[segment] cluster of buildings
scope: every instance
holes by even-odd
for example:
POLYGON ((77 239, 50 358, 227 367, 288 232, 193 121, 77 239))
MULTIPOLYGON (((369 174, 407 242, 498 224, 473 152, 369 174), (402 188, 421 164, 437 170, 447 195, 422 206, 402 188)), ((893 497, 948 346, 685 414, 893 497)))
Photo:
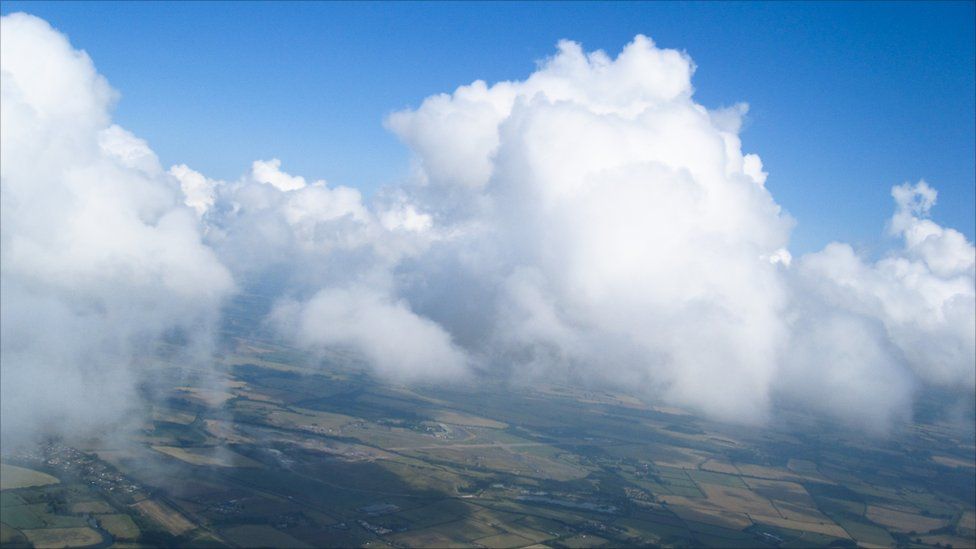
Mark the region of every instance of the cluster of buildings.
POLYGON ((80 479, 84 483, 107 492, 132 496, 141 490, 140 486, 110 465, 90 454, 85 453, 59 442, 53 442, 40 446, 17 450, 9 455, 15 459, 49 468, 80 479))

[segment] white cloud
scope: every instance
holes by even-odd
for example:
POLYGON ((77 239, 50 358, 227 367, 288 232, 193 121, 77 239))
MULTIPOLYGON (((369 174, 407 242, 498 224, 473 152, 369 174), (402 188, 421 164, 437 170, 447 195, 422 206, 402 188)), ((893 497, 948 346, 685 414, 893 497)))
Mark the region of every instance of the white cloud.
POLYGON ((104 155, 112 158, 123 166, 137 170, 150 177, 159 176, 161 169, 158 158, 145 141, 122 128, 114 124, 99 132, 98 137, 99 148, 104 155))
POLYGON ((802 257, 797 270, 802 282, 800 291, 817 297, 836 309, 875 320, 883 326, 886 338, 900 352, 890 361, 909 366, 923 382, 945 386, 975 387, 976 377, 976 291, 974 280, 975 248, 957 231, 941 227, 925 217, 935 202, 936 194, 924 181, 914 185, 901 185, 892 189, 898 207, 890 223, 891 232, 902 237, 904 246, 872 264, 857 256, 849 245, 836 243, 827 246, 823 251, 802 257))
POLYGON ((224 297, 236 287, 264 293, 274 302, 269 320, 283 336, 309 349, 351 351, 377 373, 405 381, 464 378, 471 370, 506 372, 523 382, 556 376, 609 385, 689 407, 721 419, 758 422, 783 398, 879 433, 909 415, 913 392, 921 385, 973 387, 976 328, 973 245, 962 235, 927 218, 938 196, 925 182, 893 188, 897 209, 888 227, 904 246, 876 262, 860 257, 844 243, 793 260, 787 248, 792 223, 769 193, 761 157, 743 152, 739 136, 747 105, 709 111, 693 99, 691 58, 639 35, 615 57, 566 41, 526 79, 488 85, 480 80, 390 116, 386 124, 415 152, 416 180, 365 201, 358 190, 285 173, 278 159, 260 160, 238 181, 215 181, 181 163, 164 172, 147 143, 112 123, 108 112, 115 95, 85 56, 39 19, 15 14, 2 18, 2 174, 3 408, 6 423, 27 431, 80 414, 102 414, 92 422, 110 422, 129 401, 92 410, 88 403, 130 393, 143 375, 132 366, 162 335, 180 331, 204 343, 224 297))
POLYGON ((788 353, 784 356, 785 368, 777 378, 776 391, 794 406, 798 403, 820 414, 875 434, 883 434, 897 422, 910 419, 912 399, 915 388, 914 379, 885 335, 883 326, 873 319, 821 304, 807 307, 793 327, 788 353))
POLYGON ((371 287, 324 288, 305 303, 287 300, 279 303, 272 313, 272 319, 285 331, 293 334, 298 343, 310 347, 329 347, 350 348, 362 355, 377 372, 401 380, 434 379, 441 380, 461 377, 466 373, 464 353, 455 347, 450 338, 436 323, 415 314, 405 302, 391 299, 371 287))
POLYGON ((423 248, 431 237, 432 219, 401 194, 376 202, 371 208, 364 204, 360 191, 344 186, 329 187, 323 180, 305 185, 304 178, 284 174, 277 159, 268 163, 256 162, 252 173, 235 182, 212 181, 184 166, 175 166, 169 171, 181 181, 188 205, 199 204, 200 188, 208 193, 201 211, 207 242, 232 271, 244 290, 262 293, 275 302, 275 325, 286 338, 315 349, 336 345, 353 352, 378 373, 406 380, 432 377, 435 372, 453 376, 466 369, 463 354, 454 346, 446 332, 430 320, 414 314, 402 300, 389 294, 392 272, 401 258, 423 248), (302 183, 281 185, 281 177, 302 183), (261 166, 274 168, 272 176, 261 166))
POLYGON ((96 72, 86 54, 72 50, 66 40, 41 19, 15 13, 1 19, 2 97, 0 172, 2 318, 2 382, 0 386, 4 436, 18 436, 47 429, 64 432, 81 432, 117 419, 138 401, 131 396, 142 377, 138 367, 166 335, 176 334, 204 348, 220 302, 234 287, 230 274, 201 241, 196 220, 191 211, 181 205, 178 189, 171 185, 146 143, 110 122, 109 109, 114 93, 96 72))
POLYGON ((168 173, 177 179, 184 197, 184 203, 192 208, 201 216, 212 207, 215 201, 215 188, 219 183, 190 168, 184 164, 171 166, 168 173))
POLYGON ((433 221, 430 215, 419 211, 415 205, 401 201, 378 213, 380 222, 385 229, 389 231, 393 231, 402 230, 421 233, 425 232, 431 229, 433 225, 433 221))
POLYGON ((269 184, 283 191, 287 191, 301 189, 306 186, 306 182, 304 178, 300 176, 293 176, 280 170, 281 163, 279 159, 274 158, 268 161, 258 160, 254 161, 252 165, 252 176, 254 180, 263 183, 269 184))
POLYGON ((938 276, 945 278, 968 275, 972 278, 976 262, 973 247, 959 231, 939 226, 927 218, 937 199, 937 192, 924 181, 920 181, 914 186, 905 184, 892 188, 892 194, 899 208, 890 223, 890 230, 894 234, 904 238, 906 255, 921 261, 938 276))
POLYGON ((626 118, 633 117, 651 105, 669 102, 691 97, 690 78, 694 68, 688 57, 674 50, 657 49, 649 38, 638 36, 614 61, 601 51, 588 54, 576 42, 560 41, 559 52, 524 82, 502 82, 489 87, 482 81, 460 87, 451 95, 442 94, 428 97, 419 109, 396 112, 388 118, 387 125, 419 155, 426 175, 431 182, 478 188, 487 183, 493 169, 493 155, 500 143, 500 127, 516 106, 537 101, 553 104, 562 103, 584 105, 597 114, 611 114, 626 118))
POLYGON ((974 342, 973 248, 960 233, 924 219, 937 196, 925 183, 893 189, 898 206, 890 228, 906 242, 903 250, 873 264, 864 263, 847 245, 836 244, 793 265, 787 245, 791 223, 764 187, 767 175, 758 155, 742 153, 739 136, 747 105, 711 111, 693 102, 690 80, 694 67, 688 57, 638 37, 616 59, 566 42, 526 80, 488 86, 480 81, 425 100, 417 110, 394 113, 387 123, 415 153, 422 173, 414 195, 452 237, 435 245, 436 254, 410 264, 422 272, 402 290, 426 314, 442 322, 474 355, 532 373, 564 369, 579 377, 643 390, 721 418, 751 421, 765 418, 774 395, 781 394, 862 427, 882 431, 908 414, 912 395, 920 384, 973 385, 974 342), (490 320, 466 320, 445 304, 463 301, 490 320))
MULTIPOLYGON (((478 208, 445 206, 441 193, 427 193, 425 207, 442 213, 442 221, 479 230, 452 240, 455 254, 484 257, 466 273, 490 289, 484 311, 497 317, 481 336, 480 354, 502 349, 505 357, 523 356, 537 367, 541 355, 550 366, 590 370, 593 376, 625 385, 636 379, 674 401, 718 414, 755 419, 764 417, 785 329, 779 317, 787 300, 778 267, 765 258, 783 258, 790 224, 761 184, 759 157, 743 158, 735 131, 744 108, 723 117, 723 125, 714 122, 715 115, 691 100, 692 61, 678 51, 657 49, 650 40, 639 36, 615 60, 601 52, 585 54, 576 43, 562 42, 558 53, 525 81, 460 87, 454 94, 431 97, 416 110, 393 114, 388 124, 417 153, 430 183, 467 188, 478 208)), ((459 297, 426 297, 423 301, 450 301, 459 297)))

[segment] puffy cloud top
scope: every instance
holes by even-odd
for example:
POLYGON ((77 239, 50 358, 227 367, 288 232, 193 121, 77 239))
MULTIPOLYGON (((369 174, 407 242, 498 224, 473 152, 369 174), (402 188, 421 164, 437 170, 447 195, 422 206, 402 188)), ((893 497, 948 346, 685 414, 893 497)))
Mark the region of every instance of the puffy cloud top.
POLYGON ((488 294, 482 310, 494 319, 479 337, 487 348, 505 351, 497 360, 526 357, 530 364, 563 365, 626 385, 635 379, 677 401, 717 414, 758 419, 765 414, 785 328, 780 318, 786 305, 784 282, 776 264, 789 255, 784 249, 791 224, 764 188, 760 159, 742 154, 736 133, 746 107, 713 114, 691 99, 692 60, 677 51, 660 49, 640 35, 614 59, 602 52, 585 54, 578 43, 560 42, 559 51, 526 80, 486 86, 482 81, 426 100, 417 110, 393 114, 387 123, 416 153, 423 170, 422 183, 461 188, 465 198, 459 208, 448 193, 428 193, 426 207, 457 228, 453 254, 481 256, 461 276, 476 278, 488 294))
POLYGON ((459 88, 451 95, 442 94, 427 98, 418 110, 394 113, 387 121, 388 126, 420 155, 427 175, 433 182, 480 187, 490 178, 492 156, 500 144, 500 125, 517 106, 537 102, 579 104, 598 114, 614 114, 624 118, 633 117, 655 106, 689 98, 691 94, 690 77, 695 69, 689 57, 674 50, 658 50, 649 38, 638 35, 614 61, 601 51, 586 54, 578 43, 564 40, 559 43, 557 55, 545 61, 539 70, 523 82, 502 82, 489 87, 482 80, 459 88))
POLYGON ((860 259, 848 244, 833 243, 822 251, 802 258, 799 273, 804 280, 805 289, 812 289, 835 308, 878 322, 883 327, 886 338, 894 347, 892 356, 887 357, 892 366, 903 364, 912 369, 925 382, 946 386, 973 387, 976 382, 976 291, 974 280, 975 247, 959 232, 942 227, 926 218, 937 197, 936 191, 922 181, 914 185, 904 184, 891 189, 898 207, 890 222, 891 231, 903 238, 903 248, 872 264, 860 259))
POLYGON ((15 13, 0 22, 2 91, 0 186, 0 279, 2 283, 2 382, 0 388, 5 437, 41 431, 55 425, 68 431, 116 418, 136 400, 131 398, 139 364, 168 333, 181 332, 188 341, 204 344, 222 299, 233 290, 232 276, 200 238, 197 221, 145 142, 111 123, 108 110, 114 94, 83 52, 72 50, 65 38, 40 19, 15 13))
POLYGON ((878 433, 909 416, 913 393, 926 385, 976 388, 976 299, 973 243, 928 218, 938 194, 924 182, 893 188, 896 209, 888 229, 903 245, 877 261, 862 257, 842 242, 794 260, 787 249, 791 222, 766 188, 761 157, 743 151, 739 134, 747 104, 709 111, 693 99, 691 58, 639 35, 615 57, 566 41, 525 80, 465 85, 388 117, 386 124, 415 154, 416 178, 367 202, 357 190, 285 173, 278 159, 259 160, 237 181, 216 181, 181 163, 164 171, 146 142, 110 123, 109 108, 115 95, 87 58, 41 20, 17 13, 2 19, 2 181, 3 411, 6 425, 29 433, 69 417, 97 413, 96 426, 118 417, 143 374, 134 366, 163 338, 178 332, 204 348, 223 301, 235 288, 267 294, 273 302, 266 321, 284 337, 311 350, 348 350, 379 374, 402 380, 464 379, 472 374, 503 375, 527 384, 551 375, 610 385, 728 420, 757 422, 767 418, 777 400, 793 402, 878 433))
POLYGON ((272 185, 276 188, 283 191, 287 191, 300 189, 306 187, 306 182, 304 178, 300 176, 293 176, 280 170, 281 163, 279 159, 275 158, 268 161, 257 160, 252 163, 252 175, 255 181, 272 185))

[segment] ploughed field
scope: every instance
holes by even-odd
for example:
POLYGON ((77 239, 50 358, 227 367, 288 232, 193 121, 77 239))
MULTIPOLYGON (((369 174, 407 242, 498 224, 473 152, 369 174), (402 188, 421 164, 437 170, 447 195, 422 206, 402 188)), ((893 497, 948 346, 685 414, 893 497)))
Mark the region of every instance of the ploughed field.
POLYGON ((173 376, 164 394, 147 397, 146 421, 128 434, 89 440, 50 440, 32 447, 3 448, 0 490, 0 542, 4 547, 271 546, 298 547, 492 547, 705 546, 728 547, 976 546, 976 450, 971 419, 953 423, 939 415, 930 398, 917 410, 918 423, 876 440, 796 413, 782 412, 774 423, 761 429, 715 423, 626 395, 556 386, 525 388, 488 380, 476 386, 399 386, 376 381, 339 354, 323 362, 254 335, 237 339, 232 352, 217 357, 214 369, 160 368, 173 376))

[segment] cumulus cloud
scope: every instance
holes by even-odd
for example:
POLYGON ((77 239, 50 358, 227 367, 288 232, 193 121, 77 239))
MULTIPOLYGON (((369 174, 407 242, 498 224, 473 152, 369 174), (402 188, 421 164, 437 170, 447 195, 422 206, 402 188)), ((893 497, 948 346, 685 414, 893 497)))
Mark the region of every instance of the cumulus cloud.
POLYGON ((185 204, 193 208, 198 215, 202 215, 213 206, 215 199, 215 189, 217 182, 190 168, 184 164, 172 166, 167 173, 177 179, 184 197, 185 204))
POLYGON ((275 158, 267 161, 258 160, 253 162, 252 167, 252 175, 255 181, 271 185, 280 190, 287 191, 300 189, 306 187, 306 182, 304 178, 300 176, 293 176, 280 170, 281 163, 279 159, 275 158))
POLYGON ((234 182, 214 181, 183 165, 169 171, 180 180, 187 205, 199 206, 206 242, 232 271, 243 290, 264 296, 272 302, 268 323, 293 342, 316 350, 339 347, 354 354, 378 373, 402 380, 460 377, 464 372, 466 359, 443 328, 428 319, 416 315, 405 301, 391 293, 393 270, 401 258, 423 248, 431 236, 432 220, 400 193, 367 207, 359 191, 349 187, 328 185, 324 180, 307 184, 303 178, 286 174, 277 160, 255 162, 250 172, 234 182), (200 201, 198 189, 207 189, 209 201, 200 201))
POLYGON ((976 289, 973 269, 976 251, 960 232, 942 227, 926 218, 938 194, 923 181, 914 185, 904 184, 891 189, 897 207, 889 225, 890 232, 902 238, 903 246, 874 263, 858 256, 848 244, 832 243, 819 252, 803 256, 792 275, 794 284, 793 333, 780 384, 788 394, 809 399, 811 404, 825 412, 878 431, 909 417, 912 394, 918 384, 956 389, 971 397, 976 386, 976 289))
MULTIPOLYGON (((448 244, 456 255, 474 256, 460 276, 481 279, 486 293, 483 313, 493 315, 478 351, 502 362, 520 356, 535 368, 540 364, 568 368, 624 385, 636 380, 670 399, 715 414, 760 419, 767 413, 770 381, 775 372, 785 327, 780 317, 786 305, 784 282, 772 257, 783 257, 791 223, 764 188, 760 160, 742 155, 736 133, 745 107, 715 114, 692 101, 692 60, 677 51, 658 49, 649 38, 638 37, 614 59, 601 52, 585 54, 578 44, 567 42, 527 80, 487 86, 480 82, 426 100, 417 110, 392 114, 388 125, 417 153, 426 185, 463 188, 479 209, 455 209, 439 200, 445 193, 425 193, 429 210, 441 212, 441 222, 457 225, 459 234, 448 244)), ((453 296, 424 301, 450 302, 462 296, 453 296)), ((434 318, 450 316, 431 307, 434 318)))
POLYGON ((370 286, 347 288, 329 288, 321 290, 305 303, 292 300, 281 301, 272 313, 272 319, 283 329, 293 334, 297 342, 308 347, 349 348, 360 354, 380 373, 400 380, 435 379, 441 380, 461 377, 465 372, 465 356, 452 342, 446 332, 433 322, 413 313, 405 302, 392 300, 370 286))
POLYGON ((890 223, 891 231, 902 238, 904 247, 871 264, 857 256, 849 245, 833 243, 820 252, 802 257, 798 270, 804 290, 815 295, 835 308, 875 320, 883 326, 885 336, 899 351, 898 361, 912 368, 917 376, 925 382, 946 386, 973 386, 976 381, 976 316, 974 278, 975 248, 961 233, 940 226, 925 217, 936 200, 936 192, 923 181, 915 185, 903 184, 892 189, 898 207, 890 223))
POLYGON ((115 95, 86 58, 40 20, 19 14, 3 19, 3 406, 42 407, 50 418, 69 413, 62 387, 25 393, 44 406, 6 398, 32 380, 74 375, 87 391, 130 389, 140 374, 131 368, 136 352, 174 329, 204 334, 232 287, 264 295, 271 302, 265 321, 283 337, 312 350, 347 350, 380 375, 404 381, 503 375, 523 384, 554 377, 612 386, 732 421, 762 422, 784 399, 878 433, 909 416, 914 392, 927 385, 972 389, 976 326, 973 245, 960 233, 929 219, 938 194, 924 182, 893 188, 896 209, 888 228, 902 245, 880 260, 861 257, 845 243, 794 259, 788 251, 791 220, 770 195, 761 157, 743 151, 739 135, 748 105, 709 110, 694 100, 692 59, 640 35, 614 57, 567 40, 525 80, 470 84, 389 116, 385 123, 415 154, 414 179, 367 200, 355 189, 286 173, 278 159, 257 160, 238 181, 215 181, 183 164, 164 170, 146 143, 111 123, 108 109, 115 95))
POLYGON ((421 170, 413 193, 452 235, 410 266, 424 273, 401 290, 422 312, 441 322, 482 359, 536 375, 558 371, 638 390, 723 418, 758 422, 768 415, 772 399, 783 395, 864 428, 882 431, 909 413, 912 396, 921 384, 973 386, 974 340, 973 247, 959 232, 940 227, 926 217, 937 196, 924 182, 894 188, 897 209, 889 229, 904 240, 903 248, 872 264, 841 243, 793 263, 787 248, 791 222, 765 188, 766 174, 760 156, 743 152, 739 135, 748 105, 709 110, 693 101, 693 62, 683 53, 657 48, 650 39, 639 36, 614 59, 567 41, 526 80, 488 85, 480 81, 425 100, 417 109, 393 113, 387 124, 414 152, 421 170), (457 313, 459 302, 468 313, 489 317, 473 321, 457 313))
POLYGON ((204 347, 220 301, 234 288, 231 276, 200 238, 197 221, 145 142, 111 123, 108 112, 115 95, 84 53, 72 49, 65 38, 41 20, 21 13, 3 17, 0 35, 0 74, 2 78, 0 170, 0 224, 0 283, 2 287, 2 382, 0 386, 4 437, 43 432, 77 432, 112 421, 138 402, 132 395, 143 374, 139 371, 165 337, 178 337, 204 347))
POLYGON ((217 207, 204 217, 209 227, 207 240, 227 265, 231 265, 241 283, 276 302, 269 321, 281 334, 297 343, 317 350, 336 346, 355 353, 370 367, 381 374, 404 380, 459 377, 465 368, 465 358, 441 326, 414 313, 404 300, 392 293, 395 268, 403 257, 419 252, 430 241, 431 219, 402 197, 368 208, 356 189, 319 183, 288 191, 246 181, 219 185, 217 207))

